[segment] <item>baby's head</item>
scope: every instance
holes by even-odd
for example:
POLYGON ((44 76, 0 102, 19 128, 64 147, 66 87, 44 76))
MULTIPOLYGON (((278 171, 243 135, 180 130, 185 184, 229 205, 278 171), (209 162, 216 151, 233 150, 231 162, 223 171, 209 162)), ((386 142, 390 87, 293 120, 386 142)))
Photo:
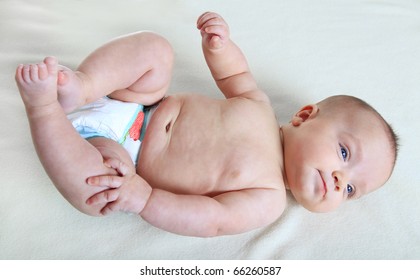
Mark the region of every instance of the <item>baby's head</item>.
POLYGON ((294 115, 290 123, 282 127, 286 184, 297 201, 307 209, 314 212, 327 212, 335 209, 346 200, 358 198, 379 188, 387 181, 391 174, 397 157, 398 139, 391 127, 378 112, 365 102, 355 97, 341 95, 327 98, 316 104, 305 106, 294 115))

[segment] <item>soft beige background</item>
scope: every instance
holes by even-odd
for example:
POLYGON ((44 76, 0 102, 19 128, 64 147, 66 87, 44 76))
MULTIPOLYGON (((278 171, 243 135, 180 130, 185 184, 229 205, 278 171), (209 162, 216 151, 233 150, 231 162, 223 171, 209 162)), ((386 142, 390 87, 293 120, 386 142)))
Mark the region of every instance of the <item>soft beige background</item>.
POLYGON ((190 0, 111 0, 68 1, 38 0, 0 0, 0 158, 0 259, 420 259, 420 155, 419 133, 420 83, 420 1, 410 0, 367 1, 341 0, 198 1, 190 0), (18 63, 37 62, 47 55, 57 56, 63 64, 75 67, 89 52, 113 37, 140 30, 153 30, 165 36, 174 46, 176 61, 171 92, 196 91, 220 98, 202 56, 199 33, 195 28, 196 17, 208 10, 218 11, 230 25, 233 39, 241 46, 260 85, 271 97, 281 123, 287 122, 290 115, 301 106, 333 94, 344 93, 356 95, 373 104, 394 125, 402 140, 400 156, 393 176, 383 189, 357 201, 346 204, 336 212, 327 214, 313 214, 296 205, 291 196, 286 213, 272 226, 241 235, 207 239, 177 236, 154 228, 136 217, 120 214, 104 218, 93 218, 77 212, 59 195, 42 168, 33 149, 25 113, 13 79, 14 69, 18 63))

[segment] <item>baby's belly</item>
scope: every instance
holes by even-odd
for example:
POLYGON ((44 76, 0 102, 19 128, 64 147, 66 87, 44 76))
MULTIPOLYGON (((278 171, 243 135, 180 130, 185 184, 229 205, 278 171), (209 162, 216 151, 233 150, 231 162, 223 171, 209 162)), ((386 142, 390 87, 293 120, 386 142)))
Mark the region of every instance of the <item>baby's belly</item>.
POLYGON ((193 193, 198 194, 211 193, 216 189, 220 176, 214 166, 214 153, 217 152, 218 147, 209 147, 209 132, 213 131, 212 139, 216 137, 214 128, 220 130, 220 126, 217 122, 217 116, 211 111, 217 110, 218 102, 206 98, 196 97, 200 100, 190 100, 191 96, 170 96, 161 103, 155 112, 148 126, 139 156, 137 171, 152 187, 166 190, 177 193, 193 193), (202 106, 204 101, 207 113, 212 115, 213 122, 212 127, 203 128, 207 122, 208 117, 199 115, 195 109, 202 106), (192 101, 197 101, 192 111, 189 105, 192 101), (209 157, 209 151, 212 151, 213 157, 209 157), (191 121, 193 117, 197 121, 191 121))
MULTIPOLYGON (((249 107, 254 105, 248 101, 238 100, 216 100, 201 96, 172 96, 162 101, 152 117, 145 135, 139 157, 138 172, 152 187, 163 189, 176 193, 189 194, 204 194, 211 195, 230 190, 249 188, 258 176, 264 175, 255 168, 255 162, 264 162, 269 158, 262 150, 272 149, 268 153, 273 154, 272 147, 260 144, 264 142, 255 133, 256 129, 261 129, 261 124, 257 120, 254 125, 255 115, 243 114, 254 109, 249 107)), ((274 118, 274 130, 277 126, 274 118)), ((262 172, 267 168, 261 168, 262 172)))

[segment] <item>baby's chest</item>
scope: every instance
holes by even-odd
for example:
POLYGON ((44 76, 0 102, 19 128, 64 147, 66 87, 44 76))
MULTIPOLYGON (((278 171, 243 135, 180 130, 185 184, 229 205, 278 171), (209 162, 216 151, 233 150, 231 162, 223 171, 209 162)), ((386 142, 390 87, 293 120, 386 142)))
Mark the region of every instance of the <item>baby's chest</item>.
POLYGON ((173 145, 162 159, 162 165, 167 173, 167 178, 176 178, 177 186, 181 188, 186 188, 190 191, 203 194, 267 186, 276 180, 281 174, 279 162, 280 153, 276 145, 266 143, 271 142, 273 144, 274 140, 263 139, 250 132, 233 136, 226 135, 218 137, 204 137, 187 145, 181 141, 179 145, 173 145))

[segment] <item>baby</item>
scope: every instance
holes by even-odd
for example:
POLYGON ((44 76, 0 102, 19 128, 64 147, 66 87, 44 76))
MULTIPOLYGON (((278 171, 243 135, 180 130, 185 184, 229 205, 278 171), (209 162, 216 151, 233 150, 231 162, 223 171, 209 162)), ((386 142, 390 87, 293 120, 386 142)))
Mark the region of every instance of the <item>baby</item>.
POLYGON ((25 106, 35 147, 43 166, 56 187, 73 206, 86 214, 98 216, 120 211, 135 213, 154 226, 177 234, 197 236, 211 236, 241 233, 270 224, 280 217, 286 206, 286 190, 289 189, 297 201, 310 211, 321 212, 332 211, 345 201, 363 196, 377 189, 385 183, 391 175, 397 155, 397 138, 389 125, 374 109, 359 99, 348 96, 332 96, 318 103, 305 106, 294 115, 290 123, 279 127, 268 96, 258 88, 241 51, 230 39, 228 26, 218 14, 208 12, 199 17, 197 27, 201 32, 203 53, 214 80, 226 99, 212 99, 201 95, 185 94, 165 96, 170 83, 173 60, 172 48, 166 40, 154 33, 146 32, 136 33, 117 38, 94 51, 73 71, 58 64, 56 58, 48 57, 39 64, 19 65, 16 71, 16 81, 25 106))

